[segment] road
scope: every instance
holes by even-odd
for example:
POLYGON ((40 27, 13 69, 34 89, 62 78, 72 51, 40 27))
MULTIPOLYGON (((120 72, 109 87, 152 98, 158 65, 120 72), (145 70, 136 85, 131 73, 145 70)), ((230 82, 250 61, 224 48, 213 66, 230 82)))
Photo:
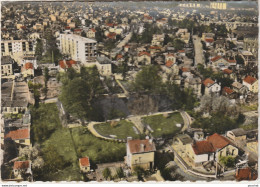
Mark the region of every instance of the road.
POLYGON ((130 40, 132 36, 132 32, 131 32, 127 35, 126 36, 117 46, 117 48, 121 48, 126 45, 129 40, 130 40))
POLYGON ((187 112, 183 111, 180 112, 180 113, 184 121, 184 125, 181 131, 183 132, 189 128, 190 128, 191 122, 191 118, 187 112))
POLYGON ((196 35, 195 36, 194 34, 193 39, 195 54, 195 66, 199 65, 197 64, 201 64, 205 65, 205 61, 204 57, 202 44, 201 42, 201 38, 196 35))

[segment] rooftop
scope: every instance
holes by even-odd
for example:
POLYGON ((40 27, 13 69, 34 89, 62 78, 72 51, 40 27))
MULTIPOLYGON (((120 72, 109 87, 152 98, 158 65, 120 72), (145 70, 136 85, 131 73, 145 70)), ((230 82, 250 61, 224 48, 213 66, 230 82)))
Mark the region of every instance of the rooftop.
POLYGON ((156 149, 154 143, 149 141, 148 139, 144 140, 140 140, 136 139, 138 140, 129 140, 127 143, 130 149, 130 152, 134 154, 135 153, 140 153, 151 152, 156 151, 156 149))

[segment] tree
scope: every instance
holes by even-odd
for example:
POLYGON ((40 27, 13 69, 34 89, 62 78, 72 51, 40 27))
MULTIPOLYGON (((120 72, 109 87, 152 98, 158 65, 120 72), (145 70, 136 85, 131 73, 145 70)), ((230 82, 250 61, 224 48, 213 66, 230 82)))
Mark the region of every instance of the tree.
POLYGON ((137 174, 138 180, 143 180, 143 176, 145 175, 145 171, 141 166, 138 166, 134 167, 134 172, 136 176, 137 174))
POLYGON ((223 156, 225 157, 220 157, 220 163, 224 164, 224 166, 230 168, 235 166, 235 162, 236 158, 231 156, 223 156))
POLYGON ((10 138, 6 138, 8 139, 4 139, 4 153, 3 155, 4 163, 8 162, 13 159, 17 157, 18 156, 18 152, 15 142, 10 138))
POLYGON ((37 58, 37 60, 41 59, 43 52, 43 43, 41 39, 37 39, 36 47, 35 50, 35 54, 37 58))
POLYGON ((150 65, 142 68, 142 70, 137 73, 134 83, 134 89, 139 92, 146 92, 153 93, 157 93, 161 90, 162 86, 162 80, 159 74, 159 68, 156 66, 150 65))
POLYGON ((176 51, 180 50, 184 48, 185 42, 179 39, 175 39, 173 42, 173 46, 175 50, 176 51))
POLYGON ((117 168, 116 172, 118 173, 116 174, 119 179, 120 177, 120 179, 124 177, 125 177, 125 175, 123 170, 120 166, 120 168, 117 168))
POLYGON ((244 60, 240 55, 236 55, 238 56, 235 56, 235 58, 237 62, 237 64, 244 65, 244 60))
POLYGON ((107 180, 107 179, 111 178, 111 170, 109 168, 105 168, 102 173, 104 178, 107 180))

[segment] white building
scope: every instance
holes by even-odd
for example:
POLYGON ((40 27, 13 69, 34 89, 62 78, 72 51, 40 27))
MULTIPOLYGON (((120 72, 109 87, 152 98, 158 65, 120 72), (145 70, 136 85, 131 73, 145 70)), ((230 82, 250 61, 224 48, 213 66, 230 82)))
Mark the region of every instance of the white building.
POLYGON ((81 61, 84 65, 84 63, 95 62, 97 54, 96 50, 96 46, 97 42, 95 40, 79 36, 80 35, 70 34, 60 34, 60 49, 63 54, 65 54, 69 55, 72 59, 76 61, 81 61))

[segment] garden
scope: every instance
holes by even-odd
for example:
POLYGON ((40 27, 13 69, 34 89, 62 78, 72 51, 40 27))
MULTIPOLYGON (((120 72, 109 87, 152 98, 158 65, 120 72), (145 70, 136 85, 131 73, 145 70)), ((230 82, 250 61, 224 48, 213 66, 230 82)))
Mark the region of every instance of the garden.
POLYGON ((119 120, 121 121, 113 121, 105 123, 95 125, 94 127, 98 133, 104 136, 112 138, 121 139, 125 139, 130 136, 131 137, 135 138, 139 138, 140 137, 139 133, 140 134, 136 127, 135 128, 134 124, 128 121, 124 120, 119 120))
POLYGON ((176 113, 173 113, 165 115, 157 115, 145 117, 142 118, 143 124, 145 124, 147 129, 151 132, 152 136, 156 138, 172 136, 179 132, 182 128, 184 122, 182 117, 180 113, 178 112, 174 112, 176 113), (178 124, 181 124, 181 126, 176 125, 178 124))

